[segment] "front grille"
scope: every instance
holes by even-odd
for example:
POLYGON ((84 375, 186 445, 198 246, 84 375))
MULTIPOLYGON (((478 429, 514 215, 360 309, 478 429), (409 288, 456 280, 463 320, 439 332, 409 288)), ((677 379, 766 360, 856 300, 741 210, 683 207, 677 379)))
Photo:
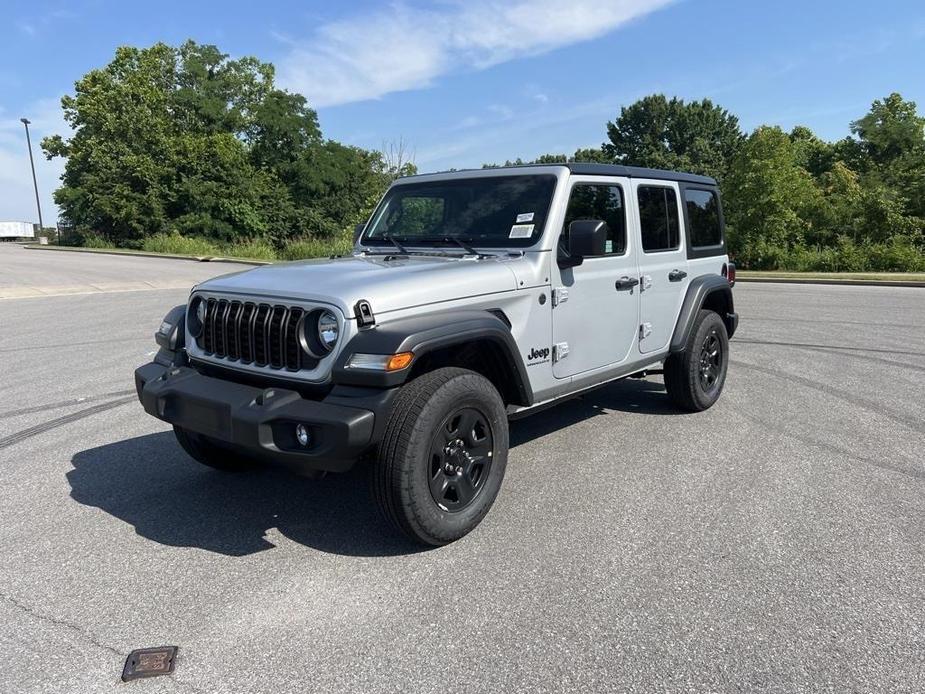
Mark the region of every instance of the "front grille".
POLYGON ((210 298, 206 300, 206 310, 202 333, 196 340, 198 347, 210 356, 246 364, 297 371, 303 368, 314 368, 318 362, 304 353, 299 343, 297 329, 304 312, 303 308, 210 298))

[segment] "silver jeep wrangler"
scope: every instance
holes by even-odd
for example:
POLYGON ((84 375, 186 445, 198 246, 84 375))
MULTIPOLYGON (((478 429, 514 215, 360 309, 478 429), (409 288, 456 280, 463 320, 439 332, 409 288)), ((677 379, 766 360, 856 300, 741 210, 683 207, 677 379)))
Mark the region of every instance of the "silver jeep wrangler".
POLYGON ((264 460, 307 473, 345 470, 361 459, 370 459, 373 493, 386 518, 416 541, 439 546, 470 532, 488 512, 499 491, 508 461, 508 421, 619 378, 662 371, 669 399, 688 412, 708 409, 722 392, 729 359, 729 338, 738 326, 733 304, 734 267, 727 258, 720 196, 714 179, 688 174, 609 165, 567 164, 502 168, 415 176, 396 180, 358 233, 351 256, 266 266, 212 279, 193 288, 188 303, 169 312, 155 336, 160 348, 155 360, 134 372, 138 396, 146 412, 172 424, 181 447, 198 462, 232 470, 264 460))

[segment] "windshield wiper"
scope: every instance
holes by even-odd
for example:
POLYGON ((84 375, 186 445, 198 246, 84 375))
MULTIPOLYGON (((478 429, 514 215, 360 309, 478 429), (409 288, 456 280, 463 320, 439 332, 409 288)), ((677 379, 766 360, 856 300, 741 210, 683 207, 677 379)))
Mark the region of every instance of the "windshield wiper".
POLYGON ((474 248, 459 237, 450 235, 443 237, 443 242, 449 242, 454 243, 470 254, 480 256, 481 254, 477 251, 474 248))
POLYGON ((406 249, 390 234, 382 234, 382 238, 389 242, 398 249, 400 253, 404 254, 408 253, 406 249))

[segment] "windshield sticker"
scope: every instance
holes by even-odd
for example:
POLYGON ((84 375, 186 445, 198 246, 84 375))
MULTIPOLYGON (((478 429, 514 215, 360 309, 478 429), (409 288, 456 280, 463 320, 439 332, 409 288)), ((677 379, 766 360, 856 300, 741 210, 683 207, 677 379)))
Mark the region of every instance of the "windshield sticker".
POLYGON ((518 238, 528 238, 532 236, 534 228, 534 224, 519 224, 511 227, 509 238, 513 239, 518 238))
POLYGON ((517 215, 516 219, 516 223, 519 224, 527 222, 532 222, 534 219, 534 215, 533 211, 528 213, 522 213, 517 215))

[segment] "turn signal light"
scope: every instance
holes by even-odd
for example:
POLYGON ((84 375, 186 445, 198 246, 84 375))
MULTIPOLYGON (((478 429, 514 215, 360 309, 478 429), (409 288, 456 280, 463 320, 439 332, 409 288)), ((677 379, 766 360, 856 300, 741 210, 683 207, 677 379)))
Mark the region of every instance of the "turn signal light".
POLYGON ((397 371, 406 368, 411 362, 413 358, 413 353, 409 352, 402 353, 399 353, 391 356, 387 362, 385 370, 388 371, 397 371))
POLYGON ((363 369, 367 370, 391 372, 401 370, 408 367, 411 363, 414 356, 412 351, 389 355, 354 353, 348 360, 346 367, 352 369, 363 369))

